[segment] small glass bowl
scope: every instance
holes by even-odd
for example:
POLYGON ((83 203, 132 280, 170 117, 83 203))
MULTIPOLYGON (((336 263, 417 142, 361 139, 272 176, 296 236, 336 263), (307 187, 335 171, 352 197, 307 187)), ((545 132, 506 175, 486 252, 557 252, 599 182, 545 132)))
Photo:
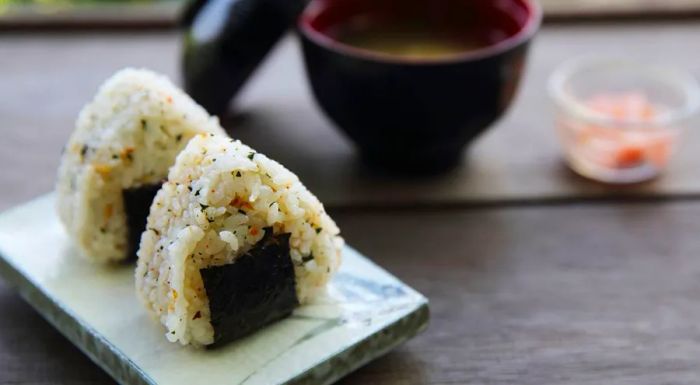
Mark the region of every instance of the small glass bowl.
POLYGON ((608 183, 635 183, 653 178, 665 169, 677 146, 678 140, 689 119, 696 111, 700 103, 700 92, 697 82, 689 73, 671 68, 615 58, 596 58, 586 57, 565 63, 550 77, 549 90, 557 108, 556 126, 560 135, 568 163, 573 170, 586 177, 608 183))

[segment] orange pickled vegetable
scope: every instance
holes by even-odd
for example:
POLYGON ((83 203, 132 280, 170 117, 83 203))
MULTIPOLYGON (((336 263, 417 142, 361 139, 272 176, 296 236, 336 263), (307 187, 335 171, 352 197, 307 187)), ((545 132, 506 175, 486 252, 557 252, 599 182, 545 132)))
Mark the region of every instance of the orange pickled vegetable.
POLYGON ((645 155, 643 149, 636 147, 624 147, 617 150, 616 155, 615 162, 617 167, 624 168, 634 167, 639 165, 645 161, 645 155))
POLYGON ((649 122, 648 132, 642 127, 633 130, 594 124, 579 124, 570 126, 575 133, 574 138, 577 146, 585 147, 587 152, 601 163, 609 167, 622 168, 629 168, 643 165, 646 161, 658 167, 663 167, 669 159, 673 142, 673 134, 654 125, 654 121, 660 112, 659 107, 651 102, 644 93, 635 92, 627 93, 604 93, 595 95, 589 98, 585 104, 592 110, 607 117, 623 122, 634 121, 637 126, 649 122))

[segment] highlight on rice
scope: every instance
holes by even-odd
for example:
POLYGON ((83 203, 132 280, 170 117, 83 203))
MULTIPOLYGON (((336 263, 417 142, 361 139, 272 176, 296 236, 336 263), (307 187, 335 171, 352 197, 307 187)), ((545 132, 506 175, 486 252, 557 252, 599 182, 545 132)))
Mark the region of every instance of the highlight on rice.
POLYGON ((141 238, 136 275, 136 288, 143 302, 167 329, 166 336, 169 341, 200 346, 224 343, 245 336, 274 321, 289 315, 296 306, 307 303, 323 291, 330 278, 339 268, 343 241, 335 223, 326 213, 322 204, 299 180, 297 176, 275 161, 237 141, 219 135, 196 135, 178 156, 165 182, 153 201, 146 229, 141 238))
POLYGON ((65 147, 58 173, 57 188, 57 209, 69 235, 82 255, 91 260, 102 262, 123 260, 135 255, 151 202, 177 155, 193 136, 200 133, 211 133, 225 135, 216 118, 210 117, 205 110, 163 76, 144 69, 125 69, 116 73, 102 85, 94 99, 81 110, 77 121, 76 128, 65 147))

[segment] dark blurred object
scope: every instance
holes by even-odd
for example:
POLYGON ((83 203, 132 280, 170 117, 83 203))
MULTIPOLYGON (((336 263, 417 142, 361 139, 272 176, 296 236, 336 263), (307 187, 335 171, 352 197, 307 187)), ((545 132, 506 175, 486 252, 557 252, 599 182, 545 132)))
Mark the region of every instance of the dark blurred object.
POLYGON ((274 45, 291 26, 304 7, 305 0, 196 0, 185 12, 183 22, 185 28, 183 68, 186 91, 211 113, 221 116, 225 113, 230 102, 274 45))
POLYGON ((392 171, 415 173, 432 173, 442 171, 456 165, 462 157, 463 147, 500 117, 510 104, 520 79, 529 43, 539 26, 541 12, 533 2, 528 0, 508 0, 497 2, 454 0, 435 2, 428 0, 313 0, 301 18, 299 27, 302 37, 308 76, 318 103, 330 118, 357 144, 365 159, 373 165, 392 171), (427 22, 427 29, 442 29, 461 24, 468 24, 468 31, 462 26, 457 31, 484 44, 475 44, 473 49, 442 57, 408 58, 340 43, 342 30, 397 23, 412 25, 427 22))

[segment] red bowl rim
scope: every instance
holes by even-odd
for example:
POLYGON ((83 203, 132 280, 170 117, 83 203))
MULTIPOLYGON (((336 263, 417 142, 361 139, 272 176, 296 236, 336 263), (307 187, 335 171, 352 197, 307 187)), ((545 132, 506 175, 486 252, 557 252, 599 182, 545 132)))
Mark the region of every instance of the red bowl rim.
POLYGON ((529 16, 524 26, 515 34, 495 44, 482 48, 458 54, 435 58, 403 58, 345 44, 311 27, 311 22, 318 12, 320 12, 323 6, 322 2, 328 0, 312 0, 298 19, 298 28, 302 35, 316 44, 325 48, 345 55, 373 61, 397 64, 412 64, 416 65, 435 64, 444 64, 474 61, 494 56, 510 50, 531 39, 539 29, 543 15, 542 9, 537 0, 518 0, 527 7, 529 16))

